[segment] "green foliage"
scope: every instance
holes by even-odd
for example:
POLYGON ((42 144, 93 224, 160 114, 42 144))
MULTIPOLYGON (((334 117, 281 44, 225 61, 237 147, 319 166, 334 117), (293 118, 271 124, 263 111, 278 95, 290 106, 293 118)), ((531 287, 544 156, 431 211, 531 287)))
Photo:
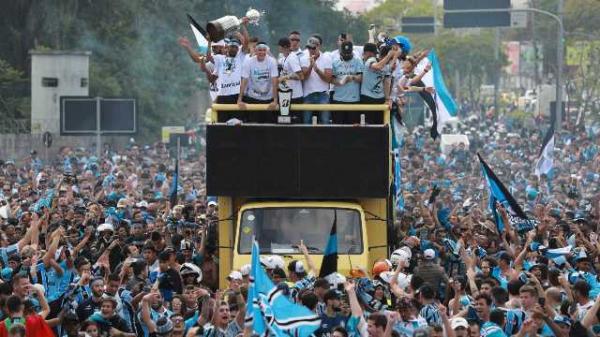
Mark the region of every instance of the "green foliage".
POLYGON ((369 23, 375 24, 388 30, 392 34, 399 33, 399 29, 400 21, 403 16, 434 16, 434 10, 432 1, 428 0, 386 0, 381 4, 365 14, 365 20, 369 23))
POLYGON ((0 116, 3 116, 3 119, 24 119, 29 111, 29 101, 26 95, 29 93, 29 89, 27 80, 23 78, 23 73, 20 71, 12 67, 4 60, 0 58, 0 116))

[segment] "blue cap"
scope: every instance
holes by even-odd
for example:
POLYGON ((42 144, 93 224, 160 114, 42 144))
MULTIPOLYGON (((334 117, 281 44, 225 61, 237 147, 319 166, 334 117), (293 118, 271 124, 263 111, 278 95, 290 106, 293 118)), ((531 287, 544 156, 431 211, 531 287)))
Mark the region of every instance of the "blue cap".
POLYGON ((401 47, 403 52, 407 54, 412 50, 412 45, 410 41, 407 37, 400 35, 399 35, 394 38, 394 39, 397 44, 401 47))
POLYGON ((12 268, 8 267, 6 267, 2 269, 0 273, 1 278, 6 281, 10 281, 12 278, 13 272, 12 268))

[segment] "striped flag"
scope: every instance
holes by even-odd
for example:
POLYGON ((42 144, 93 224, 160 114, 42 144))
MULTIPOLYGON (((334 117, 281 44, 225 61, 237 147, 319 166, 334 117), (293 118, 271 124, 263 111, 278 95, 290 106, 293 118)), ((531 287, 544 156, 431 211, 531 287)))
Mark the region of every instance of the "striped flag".
POLYGON ((276 287, 270 279, 260 263, 260 256, 258 243, 255 240, 252 247, 250 282, 248 292, 248 300, 249 304, 246 314, 245 322, 246 326, 251 327, 254 334, 263 335, 270 335, 278 337, 290 336, 299 337, 307 337, 320 327, 321 321, 316 313, 301 305, 292 303, 287 296, 284 295, 282 288, 276 287))
POLYGON ((425 92, 420 92, 420 94, 432 113, 433 117, 433 123, 431 131, 431 136, 434 140, 442 131, 443 126, 453 117, 456 117, 458 107, 452 96, 446 86, 443 77, 439 60, 434 49, 431 49, 427 56, 416 66, 417 72, 421 71, 427 64, 431 64, 431 71, 424 75, 422 79, 422 85, 417 84, 417 86, 431 87, 435 90, 433 94, 425 92))
POLYGON ((175 206, 177 202, 178 187, 179 173, 179 147, 178 149, 176 159, 175 169, 174 171, 172 183, 170 189, 170 198, 169 196, 170 204, 171 208, 175 206))
POLYGON ((535 227, 535 221, 529 220, 527 216, 510 193, 483 159, 479 153, 477 153, 481 165, 482 171, 488 187, 489 193, 489 202, 488 206, 493 215, 499 233, 503 233, 506 224, 504 224, 502 219, 496 208, 496 204, 497 202, 503 205, 507 212, 509 219, 510 225, 514 228, 521 234, 527 232, 535 227))
POLYGON ((404 202, 401 185, 402 181, 401 163, 401 159, 400 152, 401 148, 402 136, 399 131, 399 127, 396 125, 397 121, 394 117, 391 122, 392 134, 392 149, 394 160, 394 183, 395 205, 396 210, 404 210, 404 202))
POLYGON ((337 221, 337 212, 338 211, 334 210, 334 218, 328 241, 325 249, 320 271, 319 276, 320 278, 324 278, 332 274, 337 272, 338 268, 338 258, 337 221))
POLYGON ((535 167, 535 173, 538 177, 543 174, 547 174, 551 170, 553 166, 554 139, 554 120, 552 120, 551 125, 546 134, 544 138, 542 147, 540 150, 537 161, 535 167))
POLYGON ((198 45, 198 46, 197 50, 202 54, 207 54, 208 50, 208 41, 206 38, 207 34, 206 32, 196 21, 190 14, 187 14, 188 20, 193 33, 198 45))

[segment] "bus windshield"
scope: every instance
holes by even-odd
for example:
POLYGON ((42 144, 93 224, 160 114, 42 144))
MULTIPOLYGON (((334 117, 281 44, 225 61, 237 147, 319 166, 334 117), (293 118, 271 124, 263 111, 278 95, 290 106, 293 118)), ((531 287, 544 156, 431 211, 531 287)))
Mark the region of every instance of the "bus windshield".
POLYGON ((302 239, 308 249, 310 254, 323 254, 335 218, 336 224, 338 247, 338 253, 355 255, 363 253, 361 217, 359 212, 353 209, 333 208, 319 208, 284 207, 280 208, 255 208, 245 210, 241 215, 238 253, 250 255, 253 235, 257 239, 262 253, 269 254, 300 254, 298 246, 302 239))

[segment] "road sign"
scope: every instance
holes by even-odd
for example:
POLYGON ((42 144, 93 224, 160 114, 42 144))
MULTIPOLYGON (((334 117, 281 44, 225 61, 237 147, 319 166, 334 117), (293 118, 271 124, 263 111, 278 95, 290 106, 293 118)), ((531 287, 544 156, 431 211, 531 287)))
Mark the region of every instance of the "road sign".
POLYGON ((125 98, 104 98, 72 97, 62 96, 60 99, 60 112, 61 126, 60 130, 61 134, 94 134, 98 132, 116 134, 129 134, 137 132, 136 102, 135 99, 125 98))
POLYGON ((420 33, 424 34, 429 33, 435 33, 435 20, 433 16, 424 16, 420 17, 401 17, 401 29, 403 33, 420 33))
POLYGON ((511 8, 511 0, 446 0, 444 2, 444 27, 449 28, 489 27, 511 27, 511 12, 491 12, 469 13, 451 12, 454 11, 466 10, 485 9, 507 9, 511 8))

